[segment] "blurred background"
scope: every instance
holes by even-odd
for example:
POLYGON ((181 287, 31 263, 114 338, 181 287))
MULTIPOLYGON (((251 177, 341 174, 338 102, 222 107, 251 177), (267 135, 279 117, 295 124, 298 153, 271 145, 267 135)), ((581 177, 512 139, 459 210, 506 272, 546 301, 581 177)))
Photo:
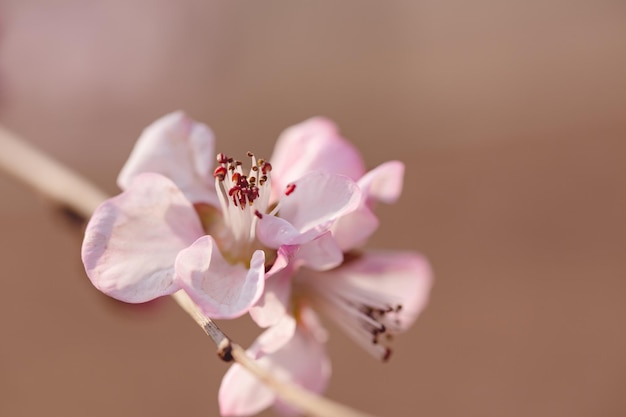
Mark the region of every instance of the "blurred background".
MULTIPOLYGON (((409 248, 427 254, 437 275, 429 308, 409 333, 396 340, 394 358, 387 364, 377 363, 333 327, 329 348, 335 369, 328 396, 380 416, 582 417, 626 415, 626 335, 624 331, 626 278, 626 5, 619 1, 423 1, 387 2, 359 0, 332 2, 165 0, 2 0, 0 7, 0 123, 86 176, 111 193, 116 193, 115 178, 143 127, 167 112, 181 108, 216 131, 219 151, 242 155, 247 149, 269 157, 276 137, 286 127, 316 114, 331 117, 361 150, 369 167, 396 158, 408 164, 404 196, 394 207, 379 207, 382 225, 368 247, 409 248)), ((112 301, 90 286, 79 259, 80 235, 22 185, 0 174, 0 259, 3 281, 0 308, 0 416, 217 416, 217 389, 227 366, 216 359, 212 343, 171 299, 137 307, 112 301)), ((235 339, 246 345, 256 337, 249 322, 223 324, 235 339)))

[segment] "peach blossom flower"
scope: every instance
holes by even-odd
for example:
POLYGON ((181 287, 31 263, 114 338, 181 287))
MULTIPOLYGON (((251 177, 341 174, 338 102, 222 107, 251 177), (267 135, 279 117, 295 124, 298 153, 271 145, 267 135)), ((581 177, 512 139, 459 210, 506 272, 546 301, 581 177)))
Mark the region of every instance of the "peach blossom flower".
MULTIPOLYGON (((385 362, 391 355, 390 344, 394 336, 407 330, 425 307, 432 281, 431 270, 426 260, 418 254, 409 252, 361 252, 356 249, 378 228, 378 220, 372 211, 375 201, 394 202, 401 194, 404 165, 397 161, 387 162, 366 173, 360 156, 351 144, 339 135, 335 126, 326 119, 314 118, 286 130, 279 139, 272 159, 274 170, 285 182, 321 167, 328 173, 339 173, 355 180, 361 191, 358 208, 338 218, 331 228, 331 240, 325 247, 339 247, 343 253, 333 269, 314 270, 305 263, 294 261, 266 281, 265 291, 250 313, 258 325, 268 327, 247 352, 276 377, 315 392, 323 392, 330 376, 330 362, 325 351, 326 332, 321 325, 314 310, 323 312, 369 353, 385 362), (288 155, 301 155, 297 159, 288 155)), ((245 416, 255 414, 272 405, 282 414, 293 415, 298 413, 236 364, 229 369, 222 382, 219 395, 221 413, 226 416, 245 416)))
POLYGON ((361 201, 361 193, 356 183, 347 176, 331 172, 312 170, 302 175, 292 175, 285 181, 272 171, 272 165, 249 154, 251 165, 249 172, 244 172, 242 163, 222 154, 217 155, 218 167, 214 169, 214 138, 210 129, 178 112, 163 117, 144 130, 118 178, 121 194, 106 201, 96 210, 86 229, 82 257, 88 276, 96 287, 114 298, 133 303, 143 302, 184 289, 206 315, 215 318, 232 318, 244 314, 261 296, 266 278, 276 274, 292 260, 316 270, 328 269, 341 262, 341 250, 331 237, 330 231, 338 219, 357 209, 361 201))

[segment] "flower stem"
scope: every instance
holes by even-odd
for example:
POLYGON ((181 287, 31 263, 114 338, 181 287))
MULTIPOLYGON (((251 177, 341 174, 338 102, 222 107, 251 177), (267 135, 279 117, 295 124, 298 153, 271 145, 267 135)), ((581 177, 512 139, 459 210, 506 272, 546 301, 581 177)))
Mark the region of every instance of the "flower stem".
MULTIPOLYGON (((73 171, 0 126, 0 168, 19 181, 29 186, 63 210, 84 220, 89 219, 94 211, 108 196, 94 185, 73 171)), ((247 355, 244 349, 225 335, 213 321, 202 314, 198 308, 182 290, 172 295, 181 308, 185 310, 213 341, 218 349, 218 356, 227 362, 235 361, 273 390, 285 401, 309 415, 319 417, 373 417, 307 391, 298 386, 286 384, 276 379, 247 355)))

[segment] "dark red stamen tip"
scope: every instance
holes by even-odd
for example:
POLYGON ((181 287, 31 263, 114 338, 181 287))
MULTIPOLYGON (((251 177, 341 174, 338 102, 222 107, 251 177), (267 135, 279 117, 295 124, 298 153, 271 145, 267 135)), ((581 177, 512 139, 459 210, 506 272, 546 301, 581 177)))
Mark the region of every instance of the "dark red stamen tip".
POLYGON ((254 215, 260 219, 262 219, 263 215, 257 210, 255 210, 254 214, 256 214, 254 215))
POLYGON ((272 170, 272 165, 268 162, 263 162, 261 166, 261 170, 263 174, 266 174, 272 170))
POLYGON ((227 173, 227 169, 223 166, 220 166, 216 168, 213 175, 216 178, 220 178, 218 179, 223 180, 225 177, 227 173))
POLYGON ((217 156, 217 162, 221 164, 226 164, 228 161, 228 157, 223 153, 219 153, 217 156))
POLYGON ((288 196, 294 192, 296 188, 296 185, 294 184, 289 184, 286 186, 285 195, 288 196))

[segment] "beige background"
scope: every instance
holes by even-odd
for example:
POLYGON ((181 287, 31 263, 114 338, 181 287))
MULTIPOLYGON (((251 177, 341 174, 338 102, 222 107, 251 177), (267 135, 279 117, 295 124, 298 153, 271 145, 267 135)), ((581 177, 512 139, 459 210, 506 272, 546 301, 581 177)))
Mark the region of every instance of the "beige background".
MULTIPOLYGON (((382 226, 369 247, 410 248, 425 253, 433 263, 437 279, 429 308, 409 334, 397 339, 395 356, 389 365, 376 363, 339 332, 333 332, 329 347, 335 372, 327 395, 381 416, 544 417, 622 416, 626 414, 626 338, 625 333, 626 213, 626 7, 620 1, 346 1, 338 2, 162 0, 113 1, 3 0, 0 6, 0 122, 84 174, 113 194, 116 176, 141 129, 162 114, 180 108, 215 128, 223 152, 270 154, 275 137, 284 127, 320 113, 336 120, 345 134, 361 149, 369 167, 397 157, 408 164, 405 192, 397 206, 381 208, 382 226)), ((0 260, 3 286, 0 295, 0 416, 216 416, 216 392, 226 365, 215 359, 211 343, 170 299, 144 306, 126 306, 96 292, 85 277, 79 260, 80 237, 25 188, 0 175, 0 260)), ((256 333, 247 323, 224 325, 241 343, 250 343, 256 333)))

